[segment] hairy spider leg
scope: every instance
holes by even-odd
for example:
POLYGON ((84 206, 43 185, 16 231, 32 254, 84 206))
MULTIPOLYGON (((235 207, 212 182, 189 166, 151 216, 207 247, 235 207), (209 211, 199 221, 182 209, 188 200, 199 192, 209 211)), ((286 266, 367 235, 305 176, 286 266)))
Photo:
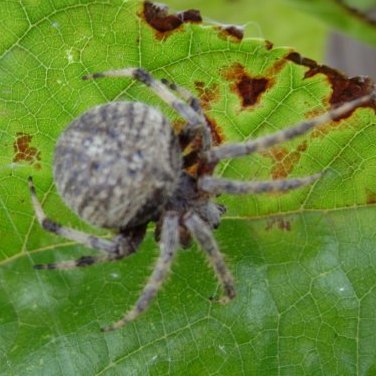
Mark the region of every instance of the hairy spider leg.
POLYGON ((188 90, 181 86, 164 78, 163 77, 160 81, 171 90, 176 92, 179 96, 191 106, 191 108, 203 117, 203 113, 202 108, 200 102, 200 100, 196 97, 188 90))
MULTIPOLYGON (((203 124, 207 123, 199 99, 193 95, 190 91, 181 86, 180 86, 175 83, 168 80, 168 79, 163 78, 159 81, 171 90, 176 92, 183 100, 187 102, 190 106, 201 118, 203 124)), ((185 169, 197 163, 200 156, 201 150, 201 145, 197 144, 188 154, 183 155, 183 168, 185 169)), ((180 145, 184 151, 191 142, 193 137, 188 137, 184 133, 179 135, 179 139, 180 145)))
POLYGON ((227 267, 209 226, 197 215, 190 211, 183 218, 184 223, 193 236, 205 252, 223 288, 225 295, 221 300, 221 302, 226 303, 234 298, 236 294, 234 283, 234 279, 230 271, 227 267))
MULTIPOLYGON (((124 68, 126 69, 112 70, 90 74, 82 77, 84 80, 107 77, 131 77, 143 83, 154 91, 156 95, 157 95, 177 112, 187 121, 187 125, 182 131, 189 139, 193 139, 197 133, 201 133, 203 142, 202 149, 208 151, 211 147, 211 136, 210 129, 206 121, 198 107, 199 103, 198 100, 190 101, 192 103, 187 103, 178 98, 176 95, 169 90, 166 84, 156 79, 146 71, 140 68, 124 68)), ((181 90, 176 87, 176 89, 183 99, 187 99, 181 90)))
POLYGON ((127 255, 125 254, 121 255, 107 254, 99 256, 83 256, 77 259, 73 260, 64 261, 56 263, 37 264, 33 265, 33 268, 39 270, 45 269, 46 270, 64 270, 73 269, 79 267, 85 267, 90 266, 94 264, 109 262, 113 261, 117 261, 129 255, 130 253, 127 255))
POLYGON ((283 192, 299 188, 308 185, 312 183, 321 177, 324 173, 317 173, 317 174, 300 178, 269 181, 260 181, 250 182, 236 181, 208 176, 204 176, 198 180, 198 187, 202 190, 214 194, 219 194, 223 193, 232 194, 255 194, 269 192, 283 192))
POLYGON ((140 296, 133 307, 123 316, 123 318, 109 326, 100 329, 104 332, 112 331, 122 327, 135 319, 148 308, 151 302, 158 292, 167 277, 179 246, 179 229, 178 216, 176 212, 167 212, 163 220, 160 247, 160 254, 154 269, 145 286, 140 296))
POLYGON ((284 142, 306 133, 313 128, 329 121, 334 120, 338 117, 343 115, 368 102, 371 100, 376 98, 376 94, 374 91, 372 94, 364 96, 346 103, 319 116, 306 121, 301 122, 292 127, 288 128, 267 136, 262 137, 243 143, 237 143, 224 145, 212 148, 212 149, 203 153, 203 157, 210 163, 214 163, 224 159, 239 157, 267 149, 274 145, 284 142))
POLYGON ((34 269, 68 269, 78 267, 83 267, 93 265, 94 263, 112 261, 126 257, 135 252, 135 246, 130 239, 121 234, 115 236, 112 240, 108 240, 97 237, 71 228, 65 227, 47 218, 37 197, 32 177, 29 177, 28 181, 34 210, 39 223, 46 230, 68 239, 84 245, 104 252, 104 254, 99 256, 84 256, 76 260, 57 263, 41 264, 34 265, 34 269))

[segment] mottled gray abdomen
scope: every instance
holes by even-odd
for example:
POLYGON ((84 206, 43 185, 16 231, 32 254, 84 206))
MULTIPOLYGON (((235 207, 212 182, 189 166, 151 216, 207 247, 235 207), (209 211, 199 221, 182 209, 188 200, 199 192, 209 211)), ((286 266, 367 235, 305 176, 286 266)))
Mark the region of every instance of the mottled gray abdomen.
POLYGON ((139 102, 112 102, 91 109, 72 122, 59 138, 55 151, 54 166, 54 175, 57 189, 67 205, 71 208, 82 218, 92 224, 101 227, 120 229, 148 222, 158 211, 175 190, 181 170, 181 155, 177 140, 167 119, 156 109, 139 102))

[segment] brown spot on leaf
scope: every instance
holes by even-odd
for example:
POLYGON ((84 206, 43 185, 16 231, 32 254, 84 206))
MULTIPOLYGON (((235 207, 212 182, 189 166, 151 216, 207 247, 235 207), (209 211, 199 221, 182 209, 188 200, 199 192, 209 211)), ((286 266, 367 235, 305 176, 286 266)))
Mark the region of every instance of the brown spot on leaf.
POLYGON ((291 222, 283 218, 277 217, 279 218, 274 218, 268 219, 267 224, 265 228, 266 231, 269 231, 276 227, 280 230, 283 231, 291 231, 291 222))
POLYGON ((244 66, 239 63, 235 63, 229 67, 223 69, 222 74, 224 78, 232 83, 231 87, 232 91, 236 93, 241 99, 243 108, 250 107, 257 103, 261 95, 265 92, 268 87, 270 82, 267 78, 263 77, 251 77, 246 71, 244 66))
POLYGON ((234 42, 239 42, 243 39, 244 35, 244 28, 239 26, 231 25, 227 26, 220 26, 216 28, 220 31, 219 32, 218 34, 221 39, 229 39, 234 42))
POLYGON ((376 204, 376 192, 372 191, 368 189, 366 189, 366 194, 367 204, 376 204))
POLYGON ((273 43, 271 41, 267 40, 265 40, 265 46, 267 50, 271 50, 273 47, 273 43))
POLYGON ((179 12, 175 14, 168 14, 168 7, 164 5, 150 2, 151 1, 144 1, 143 11, 141 15, 145 20, 156 32, 156 37, 161 40, 166 39, 171 33, 179 28, 182 24, 187 23, 197 23, 202 22, 202 18, 199 10, 192 9, 185 11, 179 12))
POLYGON ((205 86, 205 83, 201 81, 197 81, 193 84, 195 84, 196 91, 197 90, 201 105, 204 110, 209 110, 211 107, 212 102, 217 101, 219 98, 219 87, 216 83, 210 86, 205 86))
POLYGON ((307 141, 303 141, 294 151, 289 152, 286 148, 277 146, 263 153, 264 156, 271 158, 274 162, 272 167, 271 174, 273 180, 287 178, 292 171, 294 167, 299 161, 303 152, 308 148, 307 141))
POLYGON ((269 77, 273 77, 278 75, 280 72, 285 66, 287 62, 288 61, 284 58, 282 58, 277 60, 276 60, 274 64, 267 70, 267 74, 269 77))
MULTIPOLYGON (((217 84, 214 84, 210 86, 205 86, 205 83, 201 81, 197 81, 194 83, 198 94, 201 106, 205 110, 210 110, 211 104, 219 98, 219 88, 217 84)), ((174 120, 172 124, 175 133, 179 135, 179 139, 180 145, 185 154, 190 153, 202 147, 202 142, 201 137, 197 137, 192 140, 188 138, 181 134, 181 132, 186 125, 185 120, 174 120)), ((223 131, 214 119, 209 117, 207 114, 204 114, 205 119, 210 129, 212 139, 215 146, 223 143, 224 139, 223 131)))
POLYGON ((224 136, 222 130, 215 120, 211 118, 210 118, 206 115, 204 115, 207 122, 210 128, 213 142, 214 147, 215 146, 220 145, 224 140, 224 136))
MULTIPOLYGON (((341 124, 344 124, 341 122, 333 121, 329 121, 329 122, 322 124, 319 125, 314 127, 310 134, 310 138, 313 139, 318 138, 322 138, 324 137, 334 129, 338 128, 341 124)), ((305 119, 311 119, 316 117, 322 115, 323 111, 322 109, 313 109, 315 110, 308 111, 305 115, 305 119)))
POLYGON ((318 138, 322 138, 324 137, 333 130, 340 127, 343 123, 341 122, 335 121, 331 121, 317 126, 313 129, 310 135, 311 140, 312 139, 318 138))
POLYGON ((13 162, 26 162, 30 164, 30 165, 35 164, 34 167, 40 170, 41 166, 36 162, 41 160, 40 151, 36 147, 30 146, 32 140, 32 136, 26 133, 18 132, 16 135, 16 139, 13 144, 14 154, 13 162))
MULTIPOLYGON (((340 72, 325 65, 319 65, 318 63, 311 59, 306 58, 295 52, 291 52, 285 59, 292 61, 297 64, 305 66, 309 68, 303 78, 309 78, 317 74, 324 74, 327 78, 332 88, 332 93, 329 101, 330 105, 334 106, 339 105, 352 100, 371 93, 374 89, 374 85, 371 79, 366 77, 357 77, 349 78, 340 72)), ((358 107, 370 107, 376 109, 376 100, 372 100, 358 107)), ((337 121, 350 116, 355 109, 335 119, 337 121)))

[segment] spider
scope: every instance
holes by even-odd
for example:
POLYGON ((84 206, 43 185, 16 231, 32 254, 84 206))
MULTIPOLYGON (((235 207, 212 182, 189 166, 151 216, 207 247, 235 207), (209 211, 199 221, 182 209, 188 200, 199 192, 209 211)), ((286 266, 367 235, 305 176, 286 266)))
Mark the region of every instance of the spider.
POLYGON ((66 269, 89 266, 99 262, 117 261, 134 253, 144 238, 147 225, 151 222, 155 223, 155 237, 160 247, 160 253, 153 271, 134 306, 118 321, 100 330, 105 332, 117 329, 134 320, 148 308, 167 276, 179 247, 188 247, 193 237, 206 254, 222 286, 224 295, 221 301, 225 303, 233 299, 236 293, 233 275, 226 264, 213 235, 212 230, 218 227, 225 207, 212 201, 219 193, 244 194, 270 192, 284 192, 311 184, 322 176, 322 172, 306 177, 284 180, 245 182, 212 177, 215 166, 223 159, 238 157, 260 151, 303 134, 318 125, 333 119, 370 100, 370 96, 361 97, 317 117, 276 133, 242 143, 226 144, 213 147, 211 133, 199 101, 187 90, 165 79, 159 80, 141 68, 128 68, 87 75, 82 79, 92 79, 104 77, 129 77, 140 81, 175 110, 187 122, 181 131, 174 130, 165 116, 157 109, 141 102, 112 102, 94 107, 75 119, 64 131, 57 142, 54 158, 54 178, 58 192, 68 206, 84 220, 97 227, 112 229, 115 233, 112 239, 106 239, 60 225, 46 216, 37 197, 32 178, 28 179, 34 211, 41 226, 46 230, 101 252, 95 256, 85 256, 73 261, 34 265, 34 269, 66 269))

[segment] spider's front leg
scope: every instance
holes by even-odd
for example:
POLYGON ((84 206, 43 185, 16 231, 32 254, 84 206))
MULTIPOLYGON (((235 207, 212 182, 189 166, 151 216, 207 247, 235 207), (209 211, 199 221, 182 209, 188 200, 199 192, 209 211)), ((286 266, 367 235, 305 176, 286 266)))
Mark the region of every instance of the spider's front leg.
POLYGON ((275 180, 271 181, 259 181, 251 182, 235 181, 227 179, 211 177, 212 176, 204 176, 199 179, 198 183, 198 187, 203 191, 214 194, 219 194, 223 193, 230 194, 254 194, 270 192, 284 192, 296 189, 311 184, 322 176, 324 173, 317 173, 317 174, 300 178, 275 180))
MULTIPOLYGON (((273 134, 255 139, 244 143, 221 145, 203 153, 204 159, 209 163, 217 163, 224 159, 238 157, 265 150, 275 145, 289 140, 304 134, 313 128, 326 122, 333 120, 366 103, 371 100, 375 99, 376 93, 361 97, 329 111, 321 116, 299 123, 293 127, 282 130, 273 134)), ((208 176, 204 176, 199 179, 198 184, 199 188, 203 191, 214 194, 226 193, 231 194, 242 194, 270 192, 283 192, 287 191, 311 184, 322 176, 324 172, 322 172, 314 175, 300 178, 282 180, 249 182, 235 181, 208 176)))
POLYGON ((188 91, 164 79, 160 81, 156 79, 149 73, 143 69, 139 68, 124 68, 126 69, 112 70, 91 74, 84 76, 83 79, 93 79, 107 77, 131 77, 143 83, 150 88, 164 101, 183 117, 187 121, 187 125, 183 130, 185 136, 192 140, 197 133, 201 133, 203 142, 202 150, 209 150, 211 146, 211 136, 210 129, 203 115, 199 100, 191 95, 188 91), (176 92, 183 100, 170 91, 172 90, 176 92))
POLYGON ((311 119, 297 124, 293 127, 287 128, 273 134, 262 137, 243 143, 227 144, 212 148, 211 150, 205 152, 204 156, 207 162, 212 163, 216 163, 224 159, 239 157, 261 151, 265 150, 275 145, 289 140, 304 134, 311 130, 313 128, 340 117, 360 106, 365 104, 370 101, 376 99, 376 92, 361 97, 346 103, 325 113, 320 116, 311 119))
POLYGON ((121 234, 116 236, 111 240, 103 239, 71 228, 65 227, 49 219, 44 212, 42 207, 37 197, 32 177, 29 177, 29 186, 32 202, 37 219, 41 226, 46 230, 78 243, 82 244, 90 248, 94 248, 103 252, 103 254, 98 256, 84 256, 76 260, 72 260, 58 263, 40 264, 34 265, 34 269, 69 269, 77 267, 83 267, 92 265, 96 263, 118 260, 128 256, 134 252, 144 236, 145 231, 141 231, 133 236, 125 236, 121 234))
POLYGON ((171 90, 175 92, 185 101, 189 104, 192 109, 200 115, 203 116, 203 113, 202 108, 200 102, 198 98, 194 97, 192 93, 183 87, 180 86, 164 78, 163 77, 160 81, 171 90))
POLYGON ((102 328, 102 331, 106 332, 118 329, 135 319, 148 308, 153 298, 155 297, 169 273, 171 266, 179 245, 179 225, 177 212, 167 212, 163 220, 160 245, 160 254, 154 269, 145 286, 140 297, 138 299, 134 306, 124 315, 122 319, 107 327, 102 328))

